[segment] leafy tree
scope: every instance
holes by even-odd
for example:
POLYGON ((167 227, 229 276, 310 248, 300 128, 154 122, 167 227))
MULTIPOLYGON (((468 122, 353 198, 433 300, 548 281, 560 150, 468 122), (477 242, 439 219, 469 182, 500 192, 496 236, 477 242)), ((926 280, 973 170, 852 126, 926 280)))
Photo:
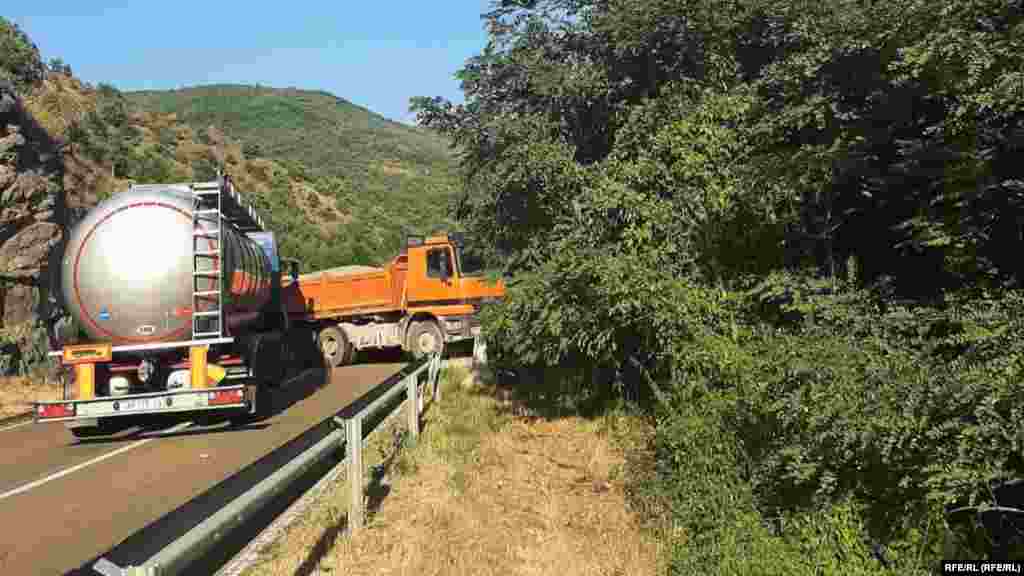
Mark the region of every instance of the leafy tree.
POLYGON ((844 557, 855 574, 885 572, 865 547, 832 540, 816 566, 802 564, 817 533, 882 542, 895 569, 924 574, 940 558, 944 505, 991 501, 990 481, 1024 474, 1010 431, 1016 429, 1012 383, 1022 374, 1016 347, 991 356, 981 352, 1015 329, 1023 238, 1021 145, 1024 2, 987 0, 804 3, 787 0, 688 1, 504 0, 485 16, 490 42, 460 70, 465 104, 424 97, 411 102, 419 122, 450 137, 460 155, 462 183, 455 216, 513 276, 506 304, 487 312, 485 325, 498 360, 527 370, 544 395, 607 397, 651 387, 658 421, 658 472, 650 491, 687 531, 686 545, 673 550, 672 567, 683 574, 698 566, 719 574, 748 573, 734 561, 757 549, 759 572, 841 573, 829 558, 844 557), (801 528, 787 537, 767 533, 758 518, 783 515, 801 528), (737 512, 710 514, 707 502, 739 505, 737 512))
POLYGON ((212 181, 216 179, 217 175, 217 167, 209 158, 199 158, 192 161, 193 178, 197 181, 212 181))

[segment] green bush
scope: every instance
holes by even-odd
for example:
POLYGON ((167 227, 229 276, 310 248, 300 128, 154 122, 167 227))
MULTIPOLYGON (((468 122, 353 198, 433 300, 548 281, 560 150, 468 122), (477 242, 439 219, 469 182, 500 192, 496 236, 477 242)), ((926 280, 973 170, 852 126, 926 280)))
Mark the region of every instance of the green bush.
POLYGON ((0 329, 0 348, 4 348, 0 355, 0 374, 17 375, 26 376, 34 373, 48 364, 49 338, 45 325, 29 321, 13 326, 0 329))
POLYGON ((450 137, 462 151, 464 184, 458 207, 465 224, 513 277, 506 303, 486 314, 484 326, 499 364, 527 366, 536 396, 606 396, 657 387, 643 407, 658 413, 654 468, 638 500, 659 502, 670 523, 680 527, 670 563, 674 572, 720 574, 925 573, 944 557, 982 557, 994 549, 957 542, 944 514, 946 506, 992 503, 991 483, 1023 474, 1021 425, 1022 241, 1024 174, 1021 162, 1022 3, 985 0, 802 3, 785 0, 714 2, 541 0, 500 3, 487 13, 489 44, 459 71, 466 103, 416 97, 417 119, 450 137), (774 535, 763 526, 774 517, 789 527, 774 535))
MULTIPOLYGON (((844 520, 848 538, 866 539, 881 546, 888 563, 900 573, 926 572, 954 550, 970 558, 990 554, 988 547, 964 547, 958 526, 951 534, 943 511, 950 505, 992 505, 991 482, 1024 475, 1021 458, 1022 346, 1013 335, 1021 330, 1021 295, 1012 292, 983 306, 953 301, 944 309, 915 309, 909 312, 870 313, 871 294, 811 294, 794 291, 791 306, 807 314, 797 326, 781 329, 759 324, 731 345, 727 340, 704 339, 685 354, 686 383, 674 386, 672 408, 659 420, 657 437, 658 479, 653 485, 671 500, 671 517, 685 520, 690 535, 675 557, 703 563, 702 554, 718 551, 718 530, 751 524, 723 514, 720 500, 730 498, 742 504, 741 509, 762 518, 780 517, 805 528, 837 520, 826 511, 849 505, 857 514, 844 520), (923 345, 911 346, 912 339, 893 340, 893 334, 917 333, 923 345), (949 356, 953 345, 962 347, 954 359, 949 356), (714 493, 721 488, 732 496, 714 493)), ((852 558, 840 564, 844 571, 862 565, 875 571, 879 566, 865 559, 862 548, 826 539, 823 549, 852 558)), ((783 534, 787 541, 808 551, 807 533, 783 534)), ((726 560, 715 560, 722 574, 734 573, 726 560)), ((752 298, 750 309, 763 314, 763 304, 752 298)))
POLYGON ((23 90, 40 81, 44 78, 46 70, 37 47, 17 25, 0 16, 0 79, 10 80, 18 88, 23 90))

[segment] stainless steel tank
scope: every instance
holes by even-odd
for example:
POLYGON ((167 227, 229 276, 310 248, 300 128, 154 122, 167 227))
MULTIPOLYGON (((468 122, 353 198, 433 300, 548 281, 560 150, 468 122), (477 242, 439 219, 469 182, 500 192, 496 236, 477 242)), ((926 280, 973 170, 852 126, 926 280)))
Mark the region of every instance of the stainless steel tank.
MULTIPOLYGON (((193 241, 192 194, 187 186, 169 185, 133 190, 118 194, 94 207, 71 231, 64 253, 61 274, 61 287, 65 306, 93 340, 117 344, 148 343, 192 339, 193 275, 193 241)), ((259 312, 271 296, 271 266, 265 252, 252 240, 224 222, 221 227, 223 233, 222 294, 227 325, 237 330, 260 318, 259 312)), ((216 270, 217 259, 199 257, 197 261, 201 270, 216 270)), ((215 290, 216 278, 199 277, 198 290, 215 290)), ((216 249, 214 242, 200 239, 199 248, 216 249)), ((202 228, 215 229, 215 223, 209 220, 202 228)), ((216 299, 212 298, 202 308, 215 305, 216 299)))

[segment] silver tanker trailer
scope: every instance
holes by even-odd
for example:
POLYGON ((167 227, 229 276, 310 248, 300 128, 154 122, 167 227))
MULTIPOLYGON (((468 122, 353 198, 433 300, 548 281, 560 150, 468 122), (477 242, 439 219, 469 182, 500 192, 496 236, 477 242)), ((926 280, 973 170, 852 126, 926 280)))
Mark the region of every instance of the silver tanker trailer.
POLYGON ((66 346, 50 355, 59 357, 74 378, 61 401, 35 403, 35 421, 65 421, 76 437, 105 434, 142 415, 222 410, 243 421, 259 413, 269 402, 268 389, 282 378, 282 358, 289 354, 286 335, 288 321, 281 304, 280 263, 273 234, 227 179, 219 177, 216 182, 136 185, 94 207, 71 231, 65 246, 60 274, 62 304, 86 335, 85 342, 66 346))

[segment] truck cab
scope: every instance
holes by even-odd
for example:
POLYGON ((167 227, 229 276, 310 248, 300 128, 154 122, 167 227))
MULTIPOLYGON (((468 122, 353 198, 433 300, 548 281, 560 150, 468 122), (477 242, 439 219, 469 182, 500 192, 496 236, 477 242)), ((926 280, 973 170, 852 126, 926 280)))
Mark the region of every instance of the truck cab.
POLYGON ((425 238, 421 241, 414 237, 409 239, 407 248, 408 266, 406 305, 411 315, 427 314, 438 319, 445 343, 474 338, 479 332, 478 313, 482 305, 495 301, 504 294, 504 284, 488 285, 484 277, 484 270, 477 259, 466 256, 464 239, 459 233, 425 238))

